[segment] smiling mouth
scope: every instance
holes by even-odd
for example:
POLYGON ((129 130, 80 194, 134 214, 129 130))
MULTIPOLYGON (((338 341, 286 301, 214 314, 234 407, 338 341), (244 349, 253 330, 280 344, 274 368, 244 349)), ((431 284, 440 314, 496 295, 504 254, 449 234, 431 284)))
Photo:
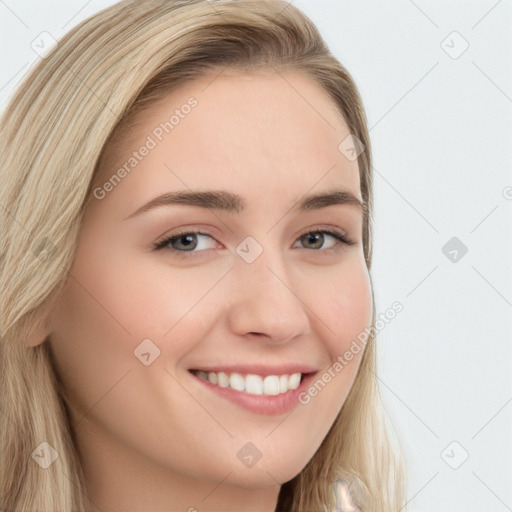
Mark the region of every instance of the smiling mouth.
POLYGON ((199 370, 191 369, 191 373, 215 386, 223 388, 229 388, 241 392, 254 395, 263 395, 272 396, 281 395, 298 388, 305 374, 297 373, 261 376, 256 374, 243 374, 235 372, 230 373, 219 371, 220 372, 211 371, 207 372, 199 370))

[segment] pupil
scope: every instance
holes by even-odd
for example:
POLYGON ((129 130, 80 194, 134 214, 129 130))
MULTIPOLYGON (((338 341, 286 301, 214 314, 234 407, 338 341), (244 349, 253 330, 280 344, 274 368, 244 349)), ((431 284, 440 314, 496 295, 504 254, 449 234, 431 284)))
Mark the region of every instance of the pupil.
POLYGON ((308 238, 308 243, 310 243, 316 247, 321 247, 323 244, 323 235, 320 233, 313 233, 306 235, 308 238))
POLYGON ((194 249, 197 244, 195 240, 195 235, 189 234, 190 235, 186 235, 179 237, 176 241, 177 244, 180 245, 180 242, 185 242, 181 244, 183 249, 184 248, 185 248, 189 250, 194 249))

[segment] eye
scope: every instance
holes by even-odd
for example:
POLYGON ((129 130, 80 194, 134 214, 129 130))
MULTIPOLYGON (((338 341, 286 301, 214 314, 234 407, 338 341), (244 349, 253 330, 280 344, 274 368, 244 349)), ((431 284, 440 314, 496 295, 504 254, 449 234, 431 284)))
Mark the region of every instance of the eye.
MULTIPOLYGON (((207 249, 213 249, 218 248, 218 243, 211 235, 197 231, 183 231, 167 237, 160 241, 153 243, 153 250, 166 250, 182 257, 192 257, 197 253, 207 249)), ((303 243, 302 248, 310 250, 335 250, 343 245, 350 246, 356 244, 343 233, 331 230, 316 230, 314 231, 309 231, 298 238, 297 242, 303 243)))
POLYGON ((216 248, 218 244, 210 235, 197 231, 188 231, 175 234, 162 240, 154 244, 154 250, 168 249, 169 250, 176 253, 181 252, 194 252, 211 248, 216 248))
POLYGON ((310 231, 301 236, 298 240, 299 241, 306 245, 304 248, 312 250, 324 249, 333 249, 343 244, 348 245, 354 245, 355 243, 345 236, 343 233, 330 230, 319 230, 317 231, 310 231), (310 243, 310 247, 306 246, 310 243))

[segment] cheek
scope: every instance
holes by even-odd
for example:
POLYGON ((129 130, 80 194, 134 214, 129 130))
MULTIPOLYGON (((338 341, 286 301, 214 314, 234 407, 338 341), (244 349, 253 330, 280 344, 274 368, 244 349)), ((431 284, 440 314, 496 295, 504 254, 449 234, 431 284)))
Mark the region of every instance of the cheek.
POLYGON ((351 263, 350 266, 335 275, 331 275, 325 285, 323 294, 318 288, 314 295, 319 305, 315 308, 323 314, 322 319, 326 324, 328 335, 325 341, 327 349, 333 359, 342 354, 350 347, 352 341, 362 332, 371 325, 372 317, 372 295, 370 278, 364 260, 360 259, 351 263))
POLYGON ((230 269, 231 265, 227 262, 188 268, 168 265, 164 254, 128 255, 100 249, 106 244, 97 244, 94 251, 83 251, 77 255, 72 273, 76 278, 73 301, 80 305, 76 309, 83 308, 82 302, 91 302, 79 316, 93 318, 106 316, 120 334, 129 335, 132 344, 147 338, 161 339, 181 323, 194 316, 194 321, 198 321, 201 304, 205 297, 213 292, 216 286, 230 269))
POLYGON ((137 290, 137 295, 133 302, 126 302, 123 307, 124 299, 120 298, 118 303, 126 316, 126 321, 140 341, 148 337, 159 347, 161 354, 159 363, 170 369, 180 366, 180 361, 206 337, 216 323, 226 301, 226 292, 223 279, 231 269, 229 262, 217 262, 211 265, 199 265, 195 267, 183 268, 167 266, 160 261, 147 268, 134 264, 132 276, 124 280, 126 290, 137 290))
POLYGON ((372 320, 372 298, 371 284, 367 268, 363 260, 350 264, 350 271, 346 269, 331 278, 324 288, 324 292, 320 294, 320 287, 309 296, 316 299, 314 308, 322 319, 318 323, 317 332, 323 332, 322 342, 330 360, 327 365, 317 375, 304 396, 302 402, 310 412, 320 419, 319 424, 331 425, 344 402, 354 382, 364 351, 366 336, 372 320))
POLYGON ((194 421, 186 418, 201 418, 203 423, 208 420, 203 409, 175 382, 173 367, 202 333, 205 326, 203 300, 226 271, 222 269, 207 270, 194 277, 186 272, 156 272, 132 261, 124 265, 97 256, 88 258, 86 265, 78 258, 69 281, 58 309, 53 318, 51 342, 58 373, 62 378, 73 416, 73 421, 80 429, 96 431, 94 424, 141 451, 150 453, 153 459, 169 464, 164 454, 171 453, 179 460, 187 461, 199 434, 194 421), (161 353, 149 366, 145 366, 133 353, 145 338, 153 340, 161 353), (152 442, 143 441, 142 435, 150 431, 152 442), (174 436, 169 436, 169 425, 173 425, 174 436), (171 275, 180 279, 170 279, 171 275))
POLYGON ((54 325, 51 341, 58 369, 75 403, 83 410, 87 410, 128 371, 141 365, 134 353, 143 340, 150 339, 160 351, 161 357, 155 360, 154 367, 173 366, 208 327, 209 318, 216 312, 211 300, 216 296, 215 288, 229 269, 229 265, 205 266, 201 269, 169 268, 160 261, 156 266, 150 257, 142 261, 138 258, 123 258, 118 254, 101 250, 102 244, 96 244, 98 250, 78 252, 58 310, 54 313, 54 325))
POLYGON ((52 334, 50 340, 58 371, 62 379, 72 406, 78 415, 84 414, 133 367, 133 350, 138 341, 130 325, 117 309, 111 307, 112 297, 103 292, 94 279, 84 279, 82 275, 70 279, 66 286, 65 293, 58 308, 55 313, 52 334))

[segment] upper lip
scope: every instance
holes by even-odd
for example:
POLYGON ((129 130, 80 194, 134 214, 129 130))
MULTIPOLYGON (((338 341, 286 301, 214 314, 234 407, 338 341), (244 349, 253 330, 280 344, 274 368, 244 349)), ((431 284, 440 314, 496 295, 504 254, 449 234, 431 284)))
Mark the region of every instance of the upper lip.
POLYGON ((316 372, 318 370, 307 364, 298 364, 288 363, 283 365, 272 366, 260 364, 225 365, 213 365, 192 367, 188 369, 191 371, 216 372, 214 373, 222 372, 226 373, 253 374, 262 376, 275 375, 287 375, 296 373, 307 374, 316 372))

